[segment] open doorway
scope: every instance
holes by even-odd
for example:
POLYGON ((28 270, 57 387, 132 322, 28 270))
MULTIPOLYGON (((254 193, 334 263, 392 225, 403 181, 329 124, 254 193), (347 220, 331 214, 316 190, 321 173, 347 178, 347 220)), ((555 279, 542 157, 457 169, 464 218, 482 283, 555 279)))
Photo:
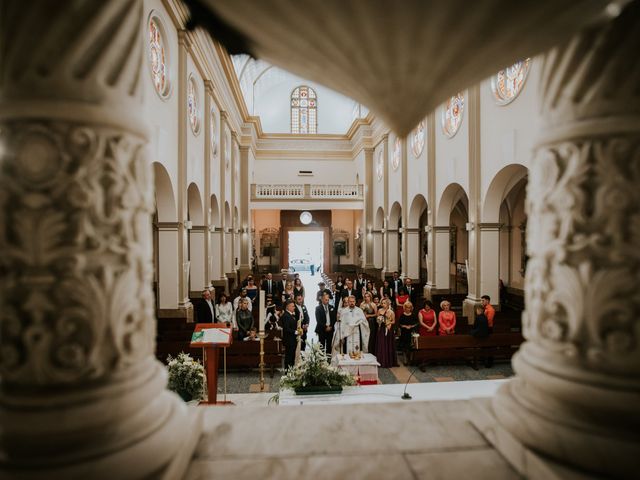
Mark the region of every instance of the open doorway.
POLYGON ((305 273, 313 276, 323 269, 324 251, 324 235, 322 231, 289 231, 288 265, 291 272, 296 272, 305 273))

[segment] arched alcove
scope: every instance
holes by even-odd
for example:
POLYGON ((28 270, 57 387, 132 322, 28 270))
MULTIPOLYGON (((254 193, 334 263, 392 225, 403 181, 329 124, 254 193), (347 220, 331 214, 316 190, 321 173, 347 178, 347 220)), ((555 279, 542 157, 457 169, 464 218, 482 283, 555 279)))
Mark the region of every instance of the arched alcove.
POLYGON ((402 272, 402 234, 400 230, 403 226, 402 223, 402 208, 399 202, 394 202, 391 207, 389 217, 389 222, 387 228, 389 232, 387 236, 388 242, 388 266, 390 271, 397 271, 402 272))
POLYGON ((448 249, 443 245, 438 245, 437 254, 441 261, 439 265, 444 265, 442 256, 446 256, 448 261, 449 287, 453 293, 467 294, 467 273, 466 266, 469 249, 468 232, 466 226, 469 221, 468 209, 469 202, 467 194, 460 184, 452 183, 445 188, 438 205, 437 222, 438 226, 449 226, 448 249))

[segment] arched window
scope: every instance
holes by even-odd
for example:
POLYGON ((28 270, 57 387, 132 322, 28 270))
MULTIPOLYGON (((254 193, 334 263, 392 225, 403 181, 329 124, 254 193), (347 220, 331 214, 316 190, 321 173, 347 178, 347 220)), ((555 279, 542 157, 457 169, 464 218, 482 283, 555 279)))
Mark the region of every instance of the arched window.
POLYGON ((311 88, 307 86, 299 86, 294 89, 291 95, 291 133, 296 134, 317 134, 317 101, 316 92, 311 88))

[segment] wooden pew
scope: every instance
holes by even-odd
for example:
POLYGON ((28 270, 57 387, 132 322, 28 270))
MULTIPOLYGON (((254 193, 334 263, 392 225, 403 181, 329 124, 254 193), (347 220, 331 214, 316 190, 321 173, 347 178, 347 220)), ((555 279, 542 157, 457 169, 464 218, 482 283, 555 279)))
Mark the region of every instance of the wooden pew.
POLYGON ((477 369, 477 358, 489 357, 510 359, 524 340, 520 332, 512 333, 493 333, 489 337, 480 339, 467 335, 458 334, 446 336, 428 336, 414 338, 414 348, 410 353, 410 363, 416 365, 422 365, 430 360, 445 359, 453 359, 470 361, 474 369, 477 369))
MULTIPOLYGON (((227 350, 226 355, 226 364, 228 370, 255 369, 259 368, 260 358, 260 341, 239 341, 235 339, 233 343, 227 350)), ((265 368, 270 369, 270 376, 273 377, 276 368, 280 368, 282 364, 283 350, 282 342, 277 342, 272 339, 266 338, 264 344, 264 356, 265 368)), ((219 365, 223 369, 223 357, 224 353, 222 348, 220 352, 219 365)))

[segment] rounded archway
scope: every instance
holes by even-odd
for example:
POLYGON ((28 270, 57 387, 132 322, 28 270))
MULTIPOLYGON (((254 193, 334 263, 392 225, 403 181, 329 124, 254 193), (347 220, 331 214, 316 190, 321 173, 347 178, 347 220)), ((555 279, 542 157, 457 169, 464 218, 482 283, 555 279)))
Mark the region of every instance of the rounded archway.
MULTIPOLYGON (((448 249, 443 248, 444 246, 439 245, 437 254, 440 260, 439 264, 444 265, 443 259, 448 256, 448 284, 451 292, 466 295, 468 290, 467 275, 467 264, 469 248, 469 238, 467 227, 469 220, 468 210, 469 200, 466 192, 460 184, 452 183, 445 188, 438 205, 437 220, 438 226, 448 226, 448 249)), ((440 277, 443 272, 437 273, 440 277)))
POLYGON ((394 202, 391 207, 389 216, 389 220, 387 228, 388 232, 387 236, 388 242, 388 267, 389 271, 395 271, 402 272, 403 267, 402 262, 402 207, 399 202, 394 202))
POLYGON ((211 233, 210 238, 210 273, 211 279, 217 280, 222 278, 221 251, 221 234, 220 230, 221 226, 221 219, 219 201, 214 193, 210 198, 210 229, 211 233))
POLYGON ((408 262, 406 274, 413 279, 419 279, 420 283, 425 283, 427 280, 427 263, 426 258, 428 247, 428 236, 424 229, 428 223, 428 207, 426 199, 423 195, 419 194, 414 197, 408 212, 407 247, 408 254, 407 257, 408 262))
POLYGON ((500 209, 503 202, 513 189, 517 185, 528 176, 528 168, 519 164, 510 164, 498 171, 490 183, 484 198, 481 217, 483 223, 498 223, 500 215, 500 209))
POLYGON ((207 284, 205 276, 205 268, 207 260, 205 256, 205 242, 204 219, 203 200, 198 187, 195 183, 191 183, 188 187, 187 192, 187 213, 190 224, 188 230, 188 247, 189 269, 189 275, 188 279, 190 296, 197 295, 207 284))
POLYGON ((154 188, 155 210, 153 218, 153 256, 154 276, 153 287, 156 298, 156 309, 171 309, 178 308, 179 287, 178 282, 179 269, 178 262, 178 244, 177 211, 174 190, 170 176, 165 167, 161 163, 155 162, 152 165, 154 176, 154 188))

